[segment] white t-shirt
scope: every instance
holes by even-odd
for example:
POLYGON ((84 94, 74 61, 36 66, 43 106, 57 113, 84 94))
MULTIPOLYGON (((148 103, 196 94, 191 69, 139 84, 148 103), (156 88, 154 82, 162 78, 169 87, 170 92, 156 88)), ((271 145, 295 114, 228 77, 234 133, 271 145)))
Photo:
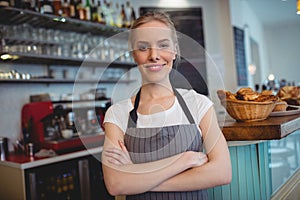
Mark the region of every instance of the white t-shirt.
MULTIPOLYGON (((176 97, 174 104, 168 109, 162 112, 152 114, 148 115, 144 115, 137 113, 138 117, 137 124, 137 128, 148 128, 168 126, 183 124, 190 124, 182 109, 176 97)), ((198 125, 207 111, 214 104, 211 100, 205 96, 197 93, 193 90, 181 89, 175 89, 180 93, 184 100, 196 124, 198 125)), ((131 99, 127 99, 114 104, 107 110, 104 120, 104 123, 108 122, 112 123, 116 125, 125 133, 127 126, 129 116, 129 112, 133 109, 131 99)))

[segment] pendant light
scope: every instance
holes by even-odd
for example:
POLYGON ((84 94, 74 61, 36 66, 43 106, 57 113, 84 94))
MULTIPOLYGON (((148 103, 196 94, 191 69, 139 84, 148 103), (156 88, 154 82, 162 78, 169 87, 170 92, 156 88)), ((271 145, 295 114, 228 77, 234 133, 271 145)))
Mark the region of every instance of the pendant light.
POLYGON ((300 0, 297 0, 297 14, 300 15, 300 0))

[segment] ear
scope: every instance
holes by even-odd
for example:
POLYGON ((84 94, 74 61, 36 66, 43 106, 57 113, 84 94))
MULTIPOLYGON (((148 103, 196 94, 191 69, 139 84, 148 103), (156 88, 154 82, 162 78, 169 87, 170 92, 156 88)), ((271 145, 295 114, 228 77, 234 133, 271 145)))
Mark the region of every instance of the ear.
POLYGON ((176 42, 174 50, 173 59, 174 61, 176 59, 177 55, 178 51, 177 53, 178 48, 178 44, 176 42))

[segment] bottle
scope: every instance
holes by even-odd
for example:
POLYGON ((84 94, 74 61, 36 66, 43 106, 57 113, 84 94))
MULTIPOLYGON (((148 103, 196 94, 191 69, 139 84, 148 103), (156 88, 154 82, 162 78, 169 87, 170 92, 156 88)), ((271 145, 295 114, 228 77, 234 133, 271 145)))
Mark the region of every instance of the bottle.
POLYGON ((33 10, 36 12, 40 12, 40 5, 39 0, 35 0, 32 2, 34 2, 32 6, 33 6, 33 10))
POLYGON ((78 132, 76 131, 75 122, 74 112, 70 112, 67 114, 66 125, 66 129, 70 129, 73 130, 73 134, 74 133, 78 132))
POLYGON ((130 18, 130 26, 132 26, 132 25, 136 19, 136 16, 134 8, 132 6, 131 10, 132 10, 130 18))
POLYGON ((37 12, 39 12, 38 7, 38 0, 30 0, 31 4, 30 2, 31 5, 30 10, 37 12))
POLYGON ((122 15, 120 7, 118 3, 116 3, 115 6, 114 12, 112 13, 113 15, 113 21, 114 21, 113 25, 118 27, 122 27, 122 15))
POLYGON ((54 14, 54 9, 50 1, 46 0, 42 0, 40 4, 40 12, 43 14, 54 14))
POLYGON ((98 18, 97 7, 97 3, 96 5, 95 0, 92 0, 91 7, 91 20, 94 22, 98 22, 98 18))
POLYGON ((2 161, 6 160, 7 157, 9 153, 8 146, 8 139, 4 137, 0 137, 0 160, 2 160, 2 161))
POLYGON ((70 11, 70 16, 71 18, 75 18, 79 19, 79 14, 77 10, 78 1, 76 0, 71 0, 69 5, 70 11))
POLYGON ((113 11, 111 7, 111 3, 106 1, 107 0, 104 0, 105 7, 104 5, 105 12, 105 16, 106 24, 112 26, 114 25, 113 15, 113 11))
POLYGON ((62 16, 62 7, 61 0, 53 0, 52 3, 52 5, 54 9, 54 14, 58 16, 62 16))
POLYGON ((83 6, 82 4, 82 0, 79 0, 77 5, 76 9, 78 13, 78 19, 83 20, 85 20, 86 12, 86 11, 83 6))
POLYGON ((127 1, 126 4, 125 12, 126 16, 125 23, 125 27, 129 28, 131 25, 131 18, 132 8, 129 1, 127 1))
POLYGON ((126 27, 126 22, 127 16, 126 18, 125 7, 123 3, 121 6, 121 14, 120 12, 121 24, 122 24, 121 27, 126 27))
POLYGON ((105 21, 103 12, 101 4, 101 2, 102 1, 98 0, 97 5, 97 22, 102 23, 100 24, 105 24, 105 21))
POLYGON ((85 9, 86 13, 85 20, 90 21, 91 19, 91 5, 89 0, 86 0, 85 9))
POLYGON ((109 24, 109 20, 108 17, 109 19, 107 4, 108 4, 106 0, 104 0, 103 5, 101 8, 103 16, 103 19, 106 25, 107 24, 108 25, 109 24))
POLYGON ((64 1, 61 8, 62 12, 62 16, 65 17, 70 17, 70 6, 67 0, 64 0, 64 1))
POLYGON ((61 135, 59 125, 59 119, 57 115, 56 114, 52 120, 52 124, 54 129, 54 139, 56 139, 56 140, 61 138, 61 135))

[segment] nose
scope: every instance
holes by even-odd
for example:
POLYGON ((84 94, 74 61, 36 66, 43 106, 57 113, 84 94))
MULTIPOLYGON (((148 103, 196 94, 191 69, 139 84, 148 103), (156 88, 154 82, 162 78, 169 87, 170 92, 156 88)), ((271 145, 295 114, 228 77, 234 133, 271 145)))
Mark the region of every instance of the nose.
POLYGON ((159 50, 156 48, 151 48, 150 55, 150 59, 153 61, 158 61, 160 59, 159 50))

